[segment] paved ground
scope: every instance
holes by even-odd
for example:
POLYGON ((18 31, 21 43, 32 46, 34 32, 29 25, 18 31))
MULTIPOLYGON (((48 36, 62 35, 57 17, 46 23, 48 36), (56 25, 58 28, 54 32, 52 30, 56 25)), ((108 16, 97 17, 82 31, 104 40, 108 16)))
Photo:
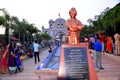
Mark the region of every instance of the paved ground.
MULTIPOLYGON (((0 80, 57 80, 57 77, 55 73, 58 71, 52 71, 54 72, 50 71, 50 73, 48 70, 47 74, 43 71, 42 73, 38 74, 36 74, 35 70, 36 68, 41 62, 40 62, 36 64, 34 64, 34 58, 28 58, 30 59, 26 59, 24 62, 24 71, 16 74, 0 74, 0 80)), ((112 56, 105 54, 103 57, 103 64, 104 70, 101 70, 97 72, 97 73, 99 80, 120 80, 120 56, 118 56, 114 58, 114 56, 112 56), (115 60, 116 58, 117 60, 117 61, 115 60)), ((47 49, 43 51, 42 51, 40 55, 40 57, 41 61, 48 55, 48 49, 47 49)))
POLYGON ((103 59, 103 64, 104 70, 101 70, 97 71, 98 79, 101 80, 120 80, 120 56, 116 56, 111 54, 105 53, 105 54, 102 59, 103 59))

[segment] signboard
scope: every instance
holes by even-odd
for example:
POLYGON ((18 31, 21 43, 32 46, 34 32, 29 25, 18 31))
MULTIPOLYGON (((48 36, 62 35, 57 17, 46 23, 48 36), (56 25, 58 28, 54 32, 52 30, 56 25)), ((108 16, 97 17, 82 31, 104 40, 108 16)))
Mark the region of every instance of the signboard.
POLYGON ((68 48, 64 48, 64 57, 65 69, 66 75, 65 76, 65 80, 90 80, 89 73, 89 68, 87 54, 87 48, 85 47, 66 47, 68 48))

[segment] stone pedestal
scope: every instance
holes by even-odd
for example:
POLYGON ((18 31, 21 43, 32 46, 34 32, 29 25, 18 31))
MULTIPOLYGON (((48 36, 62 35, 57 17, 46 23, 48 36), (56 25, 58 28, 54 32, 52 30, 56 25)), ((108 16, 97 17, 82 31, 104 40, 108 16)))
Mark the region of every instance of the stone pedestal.
POLYGON ((89 49, 88 48, 88 44, 82 43, 84 44, 80 43, 82 44, 77 44, 71 45, 73 44, 68 44, 62 45, 62 47, 60 57, 60 61, 58 75, 58 79, 56 80, 98 80, 96 72, 94 68, 94 66, 91 58, 89 49))

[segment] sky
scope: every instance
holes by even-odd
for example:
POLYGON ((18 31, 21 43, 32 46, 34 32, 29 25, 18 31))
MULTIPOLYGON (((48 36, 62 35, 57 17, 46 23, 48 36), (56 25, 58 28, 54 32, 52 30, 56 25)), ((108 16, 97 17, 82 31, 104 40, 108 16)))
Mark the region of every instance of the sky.
MULTIPOLYGON (((35 24, 36 27, 41 30, 41 27, 44 26, 46 28, 48 28, 48 23, 50 19, 54 20, 54 21, 58 18, 59 18, 58 14, 60 13, 60 18, 64 18, 66 21, 69 17, 70 19, 69 14, 69 10, 73 7, 75 7, 77 11, 77 15, 76 18, 82 22, 84 24, 88 24, 87 20, 90 19, 94 19, 95 14, 96 15, 99 15, 104 9, 108 7, 111 8, 113 7, 120 2, 120 0, 0 0, 0 9, 3 8, 5 8, 10 15, 11 16, 15 16, 19 18, 21 22, 22 18, 23 19, 27 20, 31 25, 31 23, 35 24)), ((3 15, 2 12, 3 11, 0 11, 0 15, 3 15)), ((2 29, 0 27, 0 33, 2 29)))

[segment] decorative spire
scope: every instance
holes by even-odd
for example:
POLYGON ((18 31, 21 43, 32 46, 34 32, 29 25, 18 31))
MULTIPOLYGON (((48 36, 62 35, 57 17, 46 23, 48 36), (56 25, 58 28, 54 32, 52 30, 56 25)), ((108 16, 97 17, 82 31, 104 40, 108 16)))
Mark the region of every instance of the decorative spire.
POLYGON ((58 15, 60 18, 60 13, 58 15))

